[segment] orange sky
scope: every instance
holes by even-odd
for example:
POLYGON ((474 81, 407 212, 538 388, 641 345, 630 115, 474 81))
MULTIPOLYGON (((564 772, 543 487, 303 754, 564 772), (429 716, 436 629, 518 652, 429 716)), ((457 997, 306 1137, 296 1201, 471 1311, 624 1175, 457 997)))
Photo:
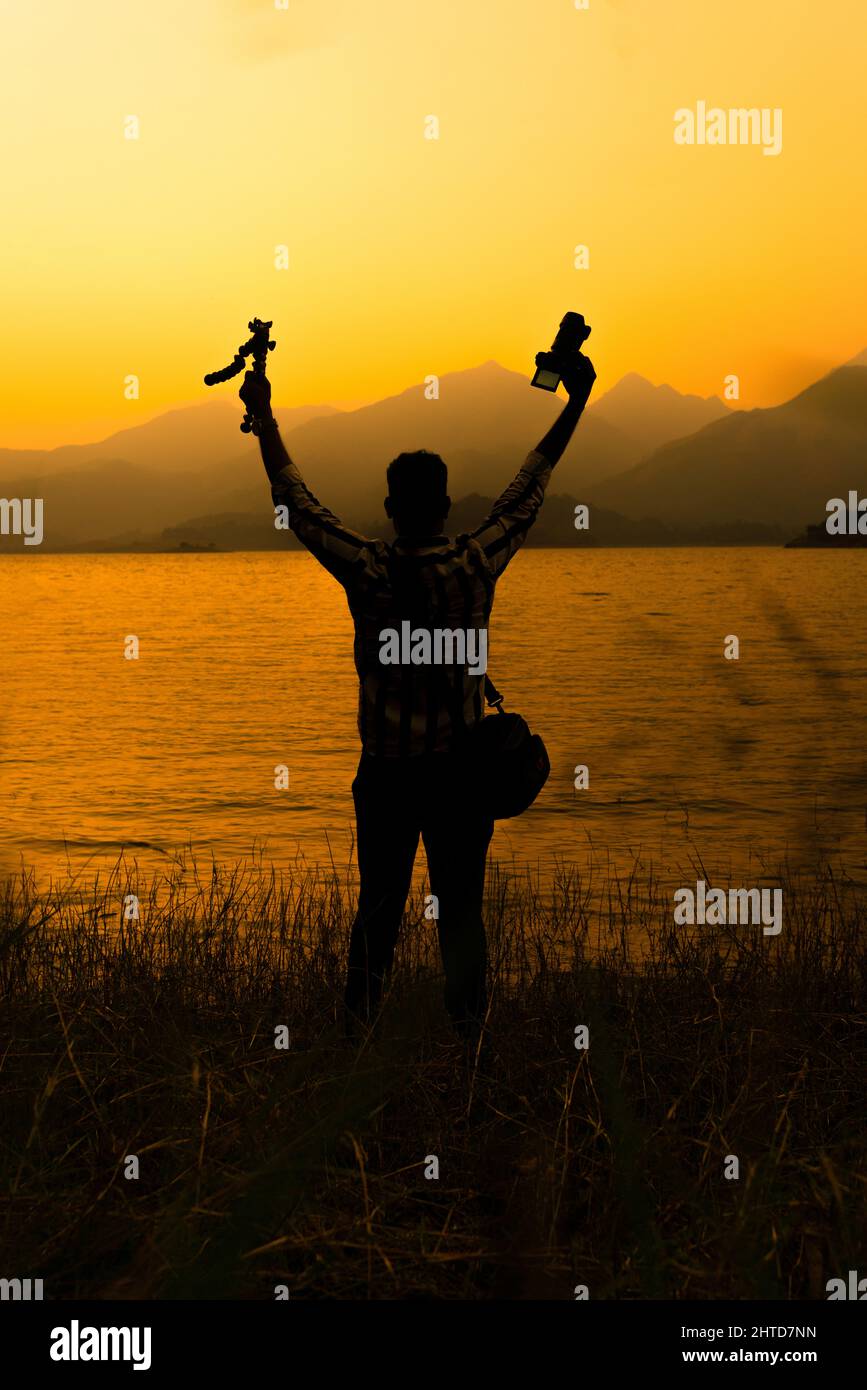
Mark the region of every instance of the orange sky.
POLYGON ((585 12, 569 0, 440 0, 430 6, 398 0, 287 0, 283 10, 271 0, 89 0, 83 8, 60 0, 5 0, 1 15, 5 78, 0 91, 4 170, 2 406, 0 445, 43 446, 93 439, 177 404, 208 398, 200 377, 228 360, 252 314, 273 318, 279 346, 271 369, 279 402, 361 402, 490 358, 526 372, 569 307, 586 313, 601 392, 628 369, 703 395, 722 391, 726 375, 739 375, 742 407, 775 403, 867 345, 862 249, 865 193, 861 144, 867 113, 863 67, 867 20, 857 0, 735 0, 713 7, 686 0, 591 0, 585 12), (782 110, 782 152, 768 157, 759 146, 676 145, 673 113, 697 104, 782 110), (590 269, 573 268, 577 244, 589 246, 590 269), (140 378, 139 400, 123 399, 127 375, 140 378), (274 268, 275 246, 288 245, 289 270, 274 268), (429 115, 439 117, 439 140, 423 136, 429 115), (123 138, 131 114, 141 122, 138 140, 123 138))

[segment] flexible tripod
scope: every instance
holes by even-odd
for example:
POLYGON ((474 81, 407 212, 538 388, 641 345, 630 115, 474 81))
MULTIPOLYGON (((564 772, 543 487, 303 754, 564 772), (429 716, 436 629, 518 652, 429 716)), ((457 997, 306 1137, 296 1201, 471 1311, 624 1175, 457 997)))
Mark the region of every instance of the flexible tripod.
MULTIPOLYGON (((276 343, 269 338, 272 321, 265 322, 255 317, 247 324, 252 335, 248 341, 240 346, 232 362, 225 368, 205 375, 204 383, 209 386, 231 379, 237 375, 244 369, 246 359, 252 355, 252 371, 264 375, 268 351, 275 348, 276 343)), ((258 422, 247 411, 240 426, 241 432, 258 434, 258 422)))

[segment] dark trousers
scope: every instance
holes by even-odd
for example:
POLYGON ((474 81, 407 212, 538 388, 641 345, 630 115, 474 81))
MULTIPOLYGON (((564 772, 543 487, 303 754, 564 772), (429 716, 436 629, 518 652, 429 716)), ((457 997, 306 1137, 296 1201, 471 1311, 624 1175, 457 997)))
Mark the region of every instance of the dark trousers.
POLYGON ((476 807, 463 760, 448 752, 407 759, 378 758, 363 754, 352 787, 356 813, 360 890, 358 911, 351 934, 345 1003, 348 1021, 372 1019, 392 963, 420 835, 427 855, 431 893, 438 902, 437 930, 446 980, 445 1004, 458 1030, 471 1030, 483 1018, 486 1005, 486 940, 481 916, 486 857, 494 826, 476 807))

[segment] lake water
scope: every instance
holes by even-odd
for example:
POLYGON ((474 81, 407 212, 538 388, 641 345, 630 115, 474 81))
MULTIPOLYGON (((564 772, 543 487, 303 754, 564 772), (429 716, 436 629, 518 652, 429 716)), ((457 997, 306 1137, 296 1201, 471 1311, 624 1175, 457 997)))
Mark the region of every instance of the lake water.
MULTIPOLYGON (((867 755, 864 732, 867 661, 867 554, 760 549, 523 551, 499 585, 490 632, 489 669, 494 681, 548 742, 552 777, 537 805, 520 820, 497 825, 493 854, 550 870, 558 860, 584 867, 592 860, 628 873, 637 861, 668 875, 695 861, 737 877, 782 858, 808 865, 827 854, 860 883, 867 877, 867 755), (734 633, 740 640, 740 660, 723 659, 724 639, 734 633), (574 768, 589 766, 589 790, 574 789, 574 768)), ((92 872, 126 849, 142 862, 163 862, 186 846, 224 862, 239 859, 258 844, 275 863, 345 864, 351 843, 351 783, 358 754, 351 624, 340 587, 303 552, 271 554, 4 557, 0 562, 3 703, 0 726, 0 870, 32 865, 42 876, 92 872), (124 659, 124 638, 138 636, 140 659, 124 659), (288 790, 273 786, 277 763, 289 768, 288 790)))

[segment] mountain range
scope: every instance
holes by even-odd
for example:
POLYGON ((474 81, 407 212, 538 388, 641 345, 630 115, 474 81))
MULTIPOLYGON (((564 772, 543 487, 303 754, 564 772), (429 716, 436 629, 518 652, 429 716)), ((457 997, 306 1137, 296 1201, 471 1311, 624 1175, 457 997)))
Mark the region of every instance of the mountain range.
POLYGON ((787 402, 775 408, 733 412, 725 419, 709 424, 695 434, 663 445, 646 459, 617 478, 603 479, 593 490, 593 500, 602 506, 615 507, 631 518, 656 517, 675 525, 695 525, 711 521, 774 524, 793 534, 824 513, 827 500, 855 488, 861 496, 867 495, 867 366, 848 365, 835 370, 787 402))
MULTIPOLYGON (((718 397, 689 396, 630 373, 588 407, 549 489, 564 504, 546 508, 531 537, 538 544, 653 544, 787 540, 824 513, 826 500, 854 488, 867 493, 867 350, 782 405, 768 409, 730 410, 718 397), (574 531, 574 502, 591 506, 590 532, 574 531)), ((286 533, 275 533, 268 491, 254 439, 239 433, 240 404, 227 398, 172 411, 96 443, 45 450, 0 450, 0 497, 43 497, 46 549, 166 549, 186 545, 249 549, 287 544, 286 533)), ((282 436, 313 491, 350 524, 382 534, 387 526, 382 511, 385 465, 401 449, 428 448, 442 454, 449 466, 454 530, 470 505, 482 508, 507 484, 528 450, 544 435, 562 405, 562 399, 530 388, 525 376, 491 362, 440 377, 438 399, 429 400, 420 385, 358 409, 343 412, 324 404, 277 410, 282 436)), ((21 549, 20 537, 3 536, 0 550, 21 549)))

